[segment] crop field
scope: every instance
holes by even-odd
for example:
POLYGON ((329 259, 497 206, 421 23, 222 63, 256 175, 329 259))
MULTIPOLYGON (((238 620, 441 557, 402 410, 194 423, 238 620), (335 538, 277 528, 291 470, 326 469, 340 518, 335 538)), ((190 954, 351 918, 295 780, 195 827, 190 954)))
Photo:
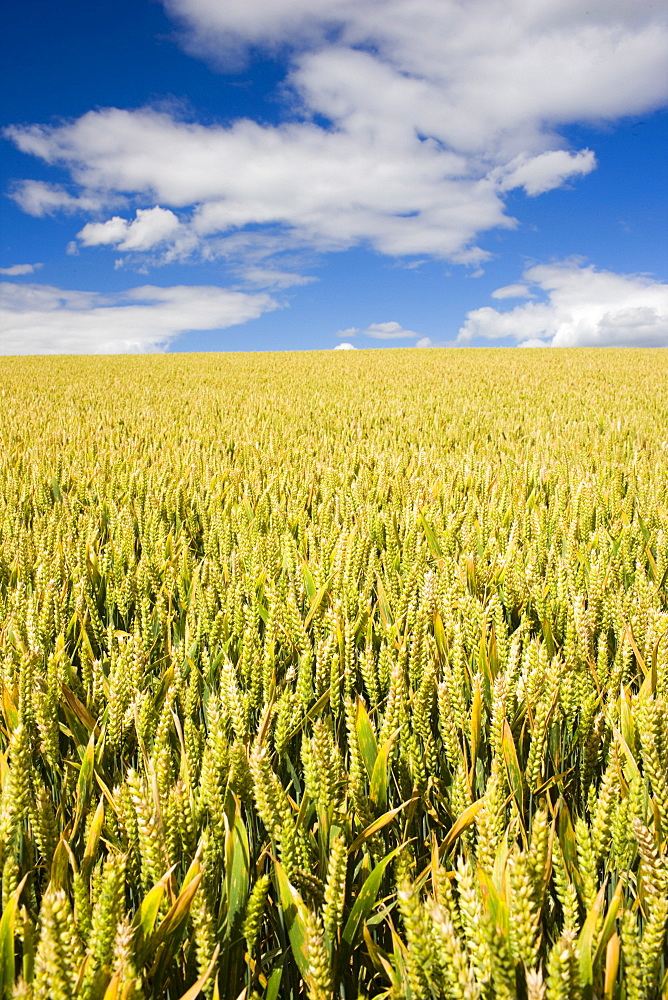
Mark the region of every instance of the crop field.
POLYGON ((434 351, 0 359, 0 871, 0 997, 40 1000, 372 1000, 652 1000, 668 994, 668 358, 662 351, 434 351))

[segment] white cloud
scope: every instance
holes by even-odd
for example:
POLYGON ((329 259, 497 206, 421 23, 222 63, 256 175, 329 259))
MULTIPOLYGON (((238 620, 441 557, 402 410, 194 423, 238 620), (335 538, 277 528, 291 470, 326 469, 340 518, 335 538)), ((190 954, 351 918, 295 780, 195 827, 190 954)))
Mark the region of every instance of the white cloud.
POLYGON ((581 0, 469 0, 465 5, 452 0, 271 0, 247 0, 243 5, 223 3, 218 0, 164 0, 166 7, 189 27, 191 46, 219 59, 246 45, 322 50, 333 37, 343 47, 373 46, 382 59, 412 75, 444 83, 450 106, 473 119, 472 128, 478 127, 483 105, 511 122, 545 106, 554 113, 571 113, 573 102, 593 108, 599 116, 612 104, 652 96, 661 85, 643 61, 643 55, 653 57, 653 69, 663 73, 661 37, 649 39, 652 28, 666 29, 660 10, 652 0, 593 0, 585 5, 581 0), (620 64, 626 56, 634 65, 614 65, 615 48, 620 64))
POLYGON ((611 118, 656 105, 665 99, 668 86, 665 57, 667 27, 662 11, 653 0, 594 0, 586 4, 579 0, 443 0, 271 0, 246 0, 243 5, 210 0, 164 0, 166 7, 189 27, 191 46, 220 59, 243 46, 283 46, 294 53, 298 66, 316 74, 308 94, 328 92, 329 109, 321 96, 316 105, 340 120, 346 106, 362 116, 380 103, 386 116, 414 125, 453 148, 485 150, 504 132, 528 136, 543 126, 585 118, 611 118), (363 93, 359 78, 350 78, 351 54, 373 59, 392 85, 385 97, 378 85, 363 93), (335 66, 331 56, 339 52, 343 58, 335 66), (315 56, 319 71, 311 70, 315 56))
POLYGON ((118 216, 115 216, 103 223, 87 223, 76 236, 84 246, 95 246, 105 244, 117 245, 123 241, 130 225, 128 221, 118 216))
POLYGON ((316 278, 270 268, 252 267, 243 268, 242 274, 245 285, 279 290, 311 283, 317 280, 316 278))
MULTIPOLYGON (((12 127, 6 132, 21 150, 68 170, 79 192, 76 197, 61 188, 27 181, 14 194, 26 211, 81 210, 130 200, 143 211, 179 212, 180 225, 159 217, 166 227, 161 246, 174 245, 173 256, 226 254, 225 245, 247 227, 291 246, 307 246, 323 252, 364 244, 391 256, 420 255, 479 265, 487 256, 475 243, 480 234, 495 227, 515 225, 505 212, 507 192, 519 186, 532 197, 591 172, 596 162, 593 150, 569 150, 556 131, 563 125, 584 120, 608 120, 658 107, 668 96, 668 76, 665 67, 668 25, 652 0, 594 0, 586 5, 579 0, 415 0, 247 0, 242 5, 210 0, 163 0, 187 29, 189 48, 220 59, 236 58, 247 46, 283 47, 289 64, 283 93, 292 91, 294 121, 272 127, 241 118, 228 126, 194 124, 152 109, 91 111, 73 122, 52 126, 12 127)), ((157 216, 148 223, 138 213, 134 221, 96 218, 82 230, 82 239, 142 252, 153 249, 157 216)))
MULTIPOLYGON (((477 176, 465 177, 466 162, 412 136, 400 147, 391 135, 356 135, 342 130, 330 131, 309 123, 267 128, 245 120, 230 127, 189 125, 149 109, 133 112, 107 108, 55 129, 31 128, 10 133, 20 148, 68 166, 82 188, 116 197, 120 194, 146 197, 174 208, 194 207, 188 230, 197 240, 230 233, 246 226, 279 226, 296 233, 298 243, 322 250, 341 249, 365 241, 386 254, 411 254, 421 252, 467 260, 485 256, 469 245, 479 230, 512 223, 503 215, 503 204, 495 183, 477 176)), ((82 238, 117 240, 125 233, 124 221, 116 217, 82 230, 82 238)))
POLYGON ((11 277, 32 274, 43 266, 40 262, 33 264, 19 264, 4 268, 0 268, 0 275, 11 276, 11 277))
POLYGON ((416 342, 415 346, 418 348, 428 348, 437 346, 430 337, 422 337, 416 342))
POLYGON ((76 236, 84 246, 95 246, 105 244, 113 245, 122 250, 140 251, 149 249, 174 237, 180 227, 179 219, 172 211, 156 206, 150 209, 137 210, 135 218, 132 222, 117 216, 103 223, 87 223, 76 236))
POLYGON ((569 178, 586 175, 596 168, 596 156, 591 150, 586 149, 576 153, 571 153, 565 150, 557 150, 549 151, 533 157, 522 155, 510 163, 501 173, 503 177, 501 186, 505 190, 511 190, 522 186, 530 197, 534 197, 560 186, 569 178))
POLYGON ((25 213, 37 217, 42 217, 60 212, 72 213, 79 212, 95 212, 101 208, 104 200, 99 195, 85 194, 74 196, 65 190, 62 186, 34 180, 26 180, 16 183, 9 195, 25 213))
POLYGON ((107 295, 96 293, 64 290, 46 285, 0 282, 0 354, 49 354, 72 353, 92 354, 149 352, 162 350, 181 333, 190 330, 215 330, 246 322, 278 306, 267 294, 248 294, 210 286, 178 286, 163 288, 149 285, 107 295))
POLYGON ((342 342, 334 347, 333 350, 338 351, 346 351, 357 350, 356 346, 348 342, 342 342))
POLYGON ((396 321, 373 323, 360 332, 364 335, 377 339, 406 339, 419 337, 419 334, 414 331, 405 329, 396 321))
POLYGON ((496 340, 511 337, 521 346, 585 347, 600 346, 639 347, 668 347, 668 285, 644 276, 618 274, 583 265, 575 260, 555 264, 534 266, 525 272, 524 280, 544 296, 546 301, 525 303, 505 313, 487 306, 470 312, 458 335, 458 343, 465 343, 477 338, 496 340))
POLYGON ((366 336, 375 339, 389 340, 396 339, 409 339, 418 338, 419 334, 414 331, 405 329, 396 321, 371 323, 365 328, 352 327, 338 331, 335 336, 342 338, 351 338, 359 336, 366 336))
POLYGON ((517 283, 519 284, 513 284, 496 289, 491 293, 492 297, 497 299, 516 298, 529 298, 533 296, 530 290, 526 285, 517 283))

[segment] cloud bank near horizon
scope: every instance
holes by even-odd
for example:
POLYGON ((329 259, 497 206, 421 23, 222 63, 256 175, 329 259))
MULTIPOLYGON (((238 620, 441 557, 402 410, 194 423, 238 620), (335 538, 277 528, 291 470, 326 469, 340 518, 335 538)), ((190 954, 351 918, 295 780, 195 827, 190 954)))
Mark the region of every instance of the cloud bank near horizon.
POLYGON ((193 330, 212 331, 247 322, 278 306, 277 302, 265 293, 249 294, 208 286, 185 286, 163 287, 147 285, 112 294, 65 290, 37 283, 20 284, 0 281, 0 355, 50 354, 97 354, 163 352, 180 333, 193 330))
POLYGON ((490 307, 483 307, 469 312, 455 342, 462 347, 476 339, 497 340, 511 338, 519 347, 668 347, 668 285, 642 275, 625 275, 602 270, 571 260, 531 267, 525 271, 523 283, 498 290, 492 295, 498 298, 530 298, 530 301, 504 312, 490 307))
MULTIPOLYGON (((488 306, 469 311, 455 339, 432 340, 393 321, 371 323, 365 328, 353 327, 338 331, 336 350, 355 350, 354 338, 390 342, 411 341, 413 347, 465 347, 481 341, 499 341, 522 347, 668 347, 668 285, 646 276, 617 274, 573 259, 530 267, 525 271, 521 282, 495 290, 491 298, 504 301, 525 300, 506 311, 488 306)), ((109 294, 64 290, 43 284, 2 281, 0 285, 0 354, 79 353, 140 353, 166 350, 185 331, 214 331, 245 323, 281 306, 280 302, 265 292, 248 293, 209 286, 144 286, 109 294)), ((23 277, 38 265, 15 265, 2 271, 23 277)))

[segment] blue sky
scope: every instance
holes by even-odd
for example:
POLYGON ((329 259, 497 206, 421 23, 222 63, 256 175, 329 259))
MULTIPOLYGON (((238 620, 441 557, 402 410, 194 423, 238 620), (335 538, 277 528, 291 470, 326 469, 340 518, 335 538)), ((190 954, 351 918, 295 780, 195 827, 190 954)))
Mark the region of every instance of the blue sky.
POLYGON ((0 353, 27 353, 368 348, 427 346, 668 346, 668 18, 652 0, 385 0, 153 0, 71 0, 62 5, 26 0, 6 9, 2 62, 2 177, 0 255, 0 353))

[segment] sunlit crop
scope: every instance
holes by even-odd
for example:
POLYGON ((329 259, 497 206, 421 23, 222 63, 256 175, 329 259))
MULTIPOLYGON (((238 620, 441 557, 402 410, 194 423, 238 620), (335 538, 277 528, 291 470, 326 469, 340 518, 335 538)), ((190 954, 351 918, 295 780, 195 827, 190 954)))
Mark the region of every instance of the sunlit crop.
POLYGON ((365 999, 654 1000, 668 989, 668 360, 660 352, 454 351, 3 359, 0 365, 0 863, 1 867, 0 996, 46 1000, 192 1000, 199 995, 227 1000, 365 999))

